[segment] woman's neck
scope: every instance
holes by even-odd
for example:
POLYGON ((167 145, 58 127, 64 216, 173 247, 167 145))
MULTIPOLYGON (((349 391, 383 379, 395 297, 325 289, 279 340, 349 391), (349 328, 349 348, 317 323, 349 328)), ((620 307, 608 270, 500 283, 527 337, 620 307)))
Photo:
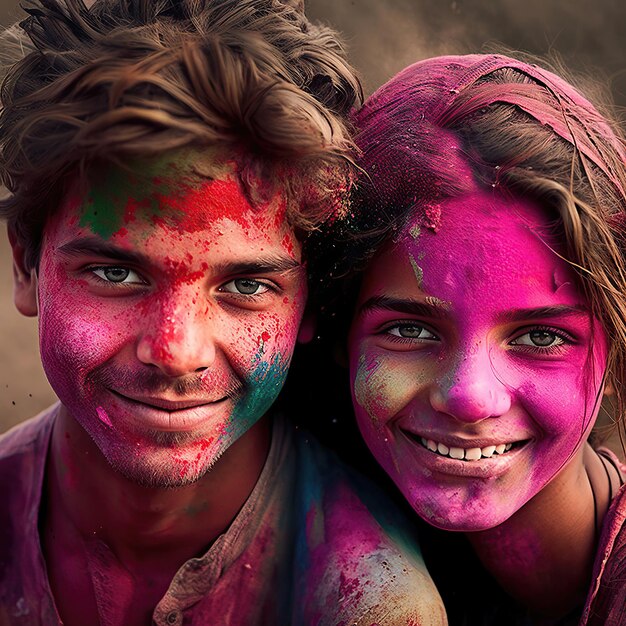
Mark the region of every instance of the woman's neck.
POLYGON ((601 462, 589 445, 585 444, 551 482, 523 507, 503 524, 489 530, 467 533, 468 539, 485 567, 507 593, 529 608, 532 613, 549 617, 563 616, 584 602, 590 580, 597 540, 596 509, 605 514, 608 505, 609 483, 599 482, 594 494, 588 475, 592 465, 601 462))

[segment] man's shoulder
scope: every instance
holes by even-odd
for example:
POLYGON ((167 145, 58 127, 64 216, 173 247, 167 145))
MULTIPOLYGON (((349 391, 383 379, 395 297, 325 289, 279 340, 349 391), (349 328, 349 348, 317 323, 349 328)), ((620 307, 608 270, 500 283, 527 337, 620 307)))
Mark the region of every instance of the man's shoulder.
POLYGON ((45 441, 50 431, 59 404, 55 404, 37 415, 15 426, 5 433, 0 435, 0 461, 14 457, 17 455, 36 453, 38 447, 45 447, 45 441))
POLYGON ((378 487, 340 462, 335 455, 308 436, 302 434, 295 438, 299 465, 297 498, 301 519, 297 561, 301 565, 299 589, 305 590, 299 603, 303 611, 302 623, 331 624, 339 623, 362 624, 446 624, 442 601, 425 567, 413 526, 378 487))

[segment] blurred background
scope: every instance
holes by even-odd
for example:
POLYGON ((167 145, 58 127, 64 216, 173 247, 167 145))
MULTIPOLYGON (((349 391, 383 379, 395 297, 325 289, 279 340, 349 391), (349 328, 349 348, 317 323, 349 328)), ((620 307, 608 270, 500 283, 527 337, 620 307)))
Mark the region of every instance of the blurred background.
MULTIPOLYGON (((306 0, 309 18, 331 25, 343 34, 352 60, 360 72, 368 94, 406 65, 429 56, 499 49, 519 50, 538 55, 558 55, 564 64, 574 72, 585 72, 611 93, 615 102, 621 107, 626 106, 626 1, 616 0, 453 0, 306 0)), ((13 309, 10 253, 3 225, 0 231, 0 432, 40 411, 54 400, 39 363, 35 320, 23 318, 13 309)), ((22 18, 18 0, 0 0, 0 26, 7 27, 22 18)))

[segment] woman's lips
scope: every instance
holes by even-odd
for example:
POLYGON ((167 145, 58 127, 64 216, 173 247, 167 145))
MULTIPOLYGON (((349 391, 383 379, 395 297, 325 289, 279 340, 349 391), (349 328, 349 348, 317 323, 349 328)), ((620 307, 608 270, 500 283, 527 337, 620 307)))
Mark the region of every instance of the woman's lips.
POLYGON ((428 438, 404 429, 399 429, 405 439, 413 443, 413 448, 423 464, 435 472, 457 476, 481 478, 490 478, 501 474, 508 469, 516 457, 525 450, 531 439, 519 439, 514 441, 476 440, 458 440, 454 441, 447 437, 445 443, 429 437, 428 438))

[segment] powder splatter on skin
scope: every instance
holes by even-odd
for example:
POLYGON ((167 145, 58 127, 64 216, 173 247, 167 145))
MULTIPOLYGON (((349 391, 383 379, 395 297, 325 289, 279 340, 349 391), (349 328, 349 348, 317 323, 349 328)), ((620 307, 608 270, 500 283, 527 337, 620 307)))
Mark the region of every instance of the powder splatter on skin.
POLYGON ((409 257, 410 262, 412 267, 417 281, 418 287, 422 288, 421 287, 423 282, 423 272, 421 268, 418 264, 412 253, 409 257))
POLYGON ((438 203, 437 205, 426 205, 422 210, 423 212, 422 225, 426 228, 436 233, 439 229, 441 225, 441 207, 438 203))
POLYGON ((287 375, 289 361, 283 358, 280 353, 275 353, 270 362, 261 360, 262 350, 257 356, 258 363, 246 381, 246 385, 248 392, 242 399, 238 401, 226 425, 222 436, 233 440, 246 431, 270 408, 281 390, 287 375))
POLYGON ((414 239, 420 238, 419 237, 421 233, 421 229, 419 225, 415 223, 409 230, 409 235, 414 239))
POLYGON ((109 427, 112 428, 113 426, 104 408, 102 407, 97 407, 96 410, 99 419, 105 424, 109 427))

